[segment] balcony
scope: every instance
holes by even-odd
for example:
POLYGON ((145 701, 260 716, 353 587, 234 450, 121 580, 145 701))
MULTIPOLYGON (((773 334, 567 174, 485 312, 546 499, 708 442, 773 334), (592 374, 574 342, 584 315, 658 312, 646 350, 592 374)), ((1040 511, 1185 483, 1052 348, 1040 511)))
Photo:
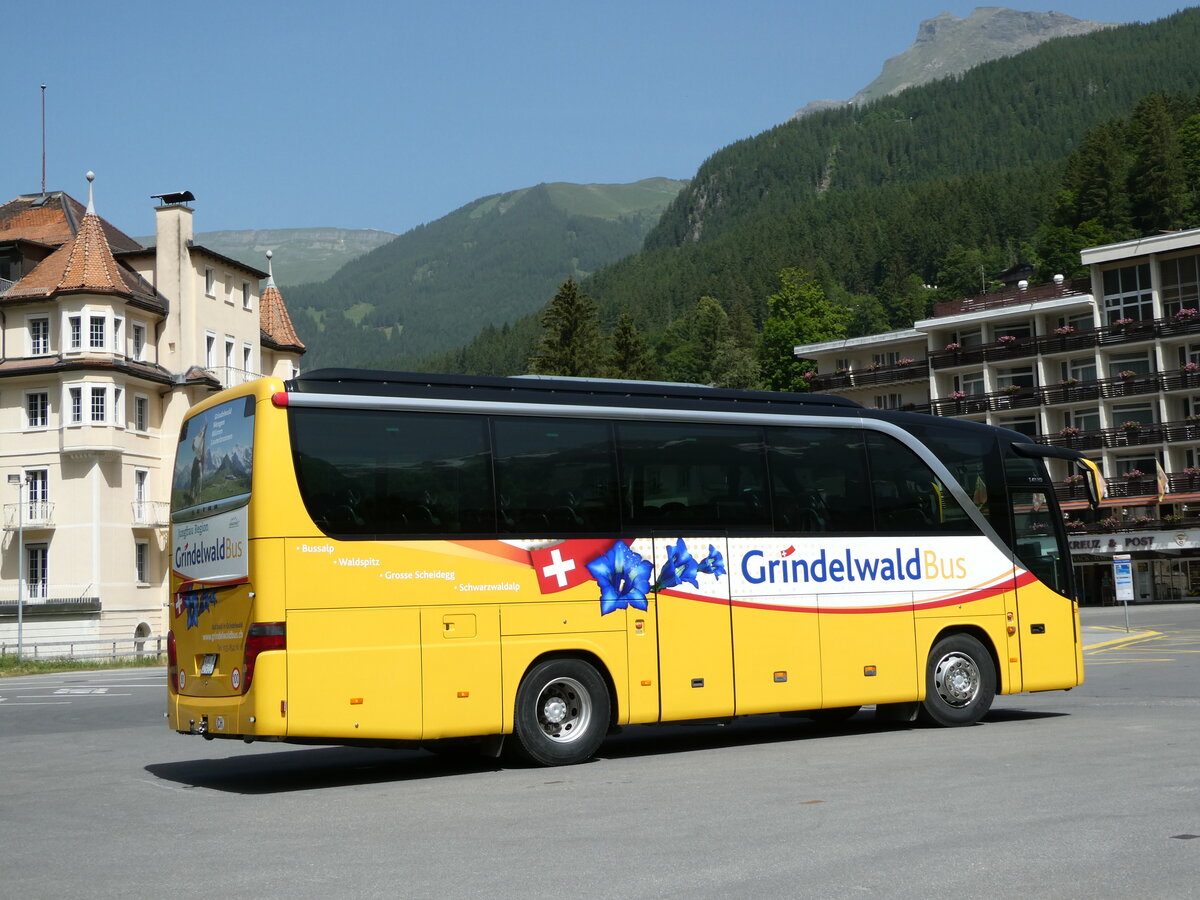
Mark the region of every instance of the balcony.
POLYGON ((997 392, 970 395, 960 398, 944 398, 931 401, 931 410, 935 415, 948 416, 957 416, 1041 406, 1043 401, 1042 392, 1037 388, 1021 386, 1015 386, 997 392))
POLYGON ((92 584, 74 584, 52 583, 42 579, 34 578, 25 581, 19 588, 14 579, 0 586, 0 618, 16 615, 19 595, 23 593, 23 612, 26 617, 57 615, 65 613, 92 613, 101 611, 101 603, 96 586, 92 584))
POLYGON ((1048 355, 1085 350, 1100 346, 1109 346, 1183 336, 1200 333, 1200 316, 1180 318, 1174 316, 1156 320, 1138 321, 1096 329, 1081 330, 1070 333, 1017 338, 1010 341, 1000 341, 957 350, 932 351, 928 356, 930 369, 936 370, 964 366, 976 366, 984 361, 997 362, 1036 355, 1048 355))
POLYGON ((1067 334, 1052 334, 1037 338, 1037 345, 1039 353, 1043 355, 1050 355, 1058 353, 1073 352, 1094 348, 1100 341, 1101 329, 1078 330, 1067 334))
POLYGON ((813 392, 821 392, 843 389, 881 386, 916 381, 926 381, 929 374, 927 360, 913 360, 912 362, 825 375, 816 375, 809 379, 813 392))
POLYGON ((984 361, 999 362, 1034 356, 1038 351, 1038 339, 1031 337, 1015 337, 1010 340, 999 341, 963 349, 935 351, 930 353, 928 357, 930 367, 935 370, 963 366, 978 365, 984 361))
POLYGON ((1056 405, 1098 400, 1103 390, 1099 381, 1091 380, 1083 382, 1065 382, 1055 386, 1041 388, 1042 400, 1045 405, 1056 405))
POLYGON ((169 503, 162 501, 132 501, 132 523, 134 527, 166 527, 169 523, 169 503))
POLYGON ((1016 305, 1024 305, 1046 300, 1089 296, 1091 287, 1089 279, 1084 278, 1069 283, 1057 284, 1046 284, 1015 291, 1011 290, 951 301, 936 303, 933 317, 943 317, 973 313, 1016 305))
POLYGON ((1010 387, 991 393, 968 395, 962 398, 942 398, 931 401, 931 407, 935 415, 955 416, 1049 405, 1070 404, 1096 400, 1100 398, 1113 399, 1140 396, 1157 393, 1161 390, 1175 390, 1200 389, 1200 373, 1175 372, 1163 374, 1146 374, 1057 385, 1049 387, 1010 387))
POLYGON ((50 501, 26 501, 22 503, 10 503, 4 505, 4 531, 14 531, 20 527, 31 530, 50 528, 54 528, 54 503, 50 501))
MULTIPOLYGON (((1133 502, 1157 502, 1158 490, 1156 477, 1151 473, 1132 477, 1118 476, 1106 480, 1106 500, 1133 502)), ((1168 473, 1169 486, 1164 502, 1171 502, 1171 495, 1192 495, 1200 493, 1200 470, 1194 474, 1186 471, 1168 473)), ((1089 500, 1084 483, 1080 482, 1055 484, 1055 494, 1060 502, 1085 501, 1089 500)))
POLYGON ((1136 518, 1125 518, 1115 521, 1115 517, 1100 522, 1084 523, 1078 521, 1067 525, 1068 538, 1072 538, 1084 534, 1106 534, 1136 531, 1162 531, 1200 528, 1200 516, 1187 515, 1164 518, 1140 517, 1136 518))
POLYGON ((227 388, 238 386, 265 377, 260 374, 244 369, 227 366, 211 366, 207 368, 208 373, 218 380, 222 387, 227 388))
POLYGON ((1083 431, 1072 434, 1042 435, 1036 439, 1039 443, 1081 450, 1100 449, 1117 449, 1133 446, 1200 441, 1200 421, 1181 420, 1164 423, 1137 423, 1135 427, 1118 426, 1114 428, 1083 431))

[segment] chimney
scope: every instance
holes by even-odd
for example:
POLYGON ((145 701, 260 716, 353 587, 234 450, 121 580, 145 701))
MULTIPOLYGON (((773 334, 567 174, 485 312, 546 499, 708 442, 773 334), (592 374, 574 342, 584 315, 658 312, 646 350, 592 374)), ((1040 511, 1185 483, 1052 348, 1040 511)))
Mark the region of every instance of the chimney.
MULTIPOLYGON (((165 332, 165 343, 160 352, 160 359, 172 372, 181 366, 182 341, 185 328, 183 316, 193 314, 192 285, 194 280, 191 273, 190 246, 193 239, 193 209, 182 202, 182 194, 167 194, 154 197, 163 201, 156 208, 155 287, 168 303, 168 313, 165 332)), ((190 193, 186 193, 186 199, 193 199, 190 193)))

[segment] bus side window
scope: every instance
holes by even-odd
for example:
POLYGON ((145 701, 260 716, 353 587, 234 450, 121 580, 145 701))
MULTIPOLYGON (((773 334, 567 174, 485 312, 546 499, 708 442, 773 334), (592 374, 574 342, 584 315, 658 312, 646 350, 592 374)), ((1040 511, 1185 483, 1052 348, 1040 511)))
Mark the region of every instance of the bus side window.
POLYGON ((867 441, 877 530, 884 532, 907 533, 942 533, 964 529, 969 521, 964 511, 930 467, 913 451, 890 435, 869 432, 867 441))
POLYGON ((611 425, 600 421, 539 418, 499 417, 493 420, 493 446, 500 533, 554 536, 562 534, 615 533, 619 526, 616 485, 616 467, 611 425))
POLYGON ((684 533, 687 529, 733 531, 741 530, 762 531, 769 523, 769 510, 766 500, 766 467, 762 429, 755 426, 622 422, 617 425, 623 497, 627 499, 628 516, 624 524, 626 528, 684 533))
POLYGON ((789 427, 785 428, 768 428, 769 459, 774 527, 777 532, 796 533, 834 532, 839 533, 870 532, 873 526, 869 493, 867 489, 867 466, 863 432, 855 428, 789 427))
POLYGON ((483 417, 365 410, 298 408, 289 411, 300 494, 312 519, 326 534, 372 538, 388 535, 494 533, 495 524, 486 423, 483 417))

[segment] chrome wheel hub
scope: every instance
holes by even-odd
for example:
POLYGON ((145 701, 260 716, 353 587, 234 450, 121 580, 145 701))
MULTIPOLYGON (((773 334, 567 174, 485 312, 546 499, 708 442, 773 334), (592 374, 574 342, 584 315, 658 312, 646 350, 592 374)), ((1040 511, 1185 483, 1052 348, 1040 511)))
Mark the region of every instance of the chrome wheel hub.
POLYGON ((980 689, 980 672, 974 660, 959 653, 950 653, 940 659, 934 669, 934 679, 936 690, 943 701, 948 705, 955 708, 964 708, 974 701, 980 689))
POLYGON ((592 715, 592 704, 590 696, 580 683, 572 678, 559 678, 545 686, 540 693, 537 705, 539 727, 549 739, 562 743, 569 743, 585 734, 592 715))

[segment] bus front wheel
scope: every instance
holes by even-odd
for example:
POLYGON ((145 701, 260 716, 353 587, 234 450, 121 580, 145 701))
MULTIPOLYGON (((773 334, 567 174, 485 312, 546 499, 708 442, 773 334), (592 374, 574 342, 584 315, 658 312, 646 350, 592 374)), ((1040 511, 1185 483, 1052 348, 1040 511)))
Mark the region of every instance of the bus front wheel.
POLYGON ((920 710, 920 718, 927 723, 945 726, 958 726, 974 724, 989 711, 996 689, 996 675, 991 656, 979 640, 967 634, 953 634, 940 639, 931 649, 926 668, 926 696, 920 710))
POLYGON ((517 692, 514 719, 514 729, 520 752, 531 761, 546 766, 569 765, 583 762, 591 758, 599 747, 607 731, 610 717, 610 699, 604 681, 594 667, 578 659, 552 659, 540 663, 527 673, 517 692))

